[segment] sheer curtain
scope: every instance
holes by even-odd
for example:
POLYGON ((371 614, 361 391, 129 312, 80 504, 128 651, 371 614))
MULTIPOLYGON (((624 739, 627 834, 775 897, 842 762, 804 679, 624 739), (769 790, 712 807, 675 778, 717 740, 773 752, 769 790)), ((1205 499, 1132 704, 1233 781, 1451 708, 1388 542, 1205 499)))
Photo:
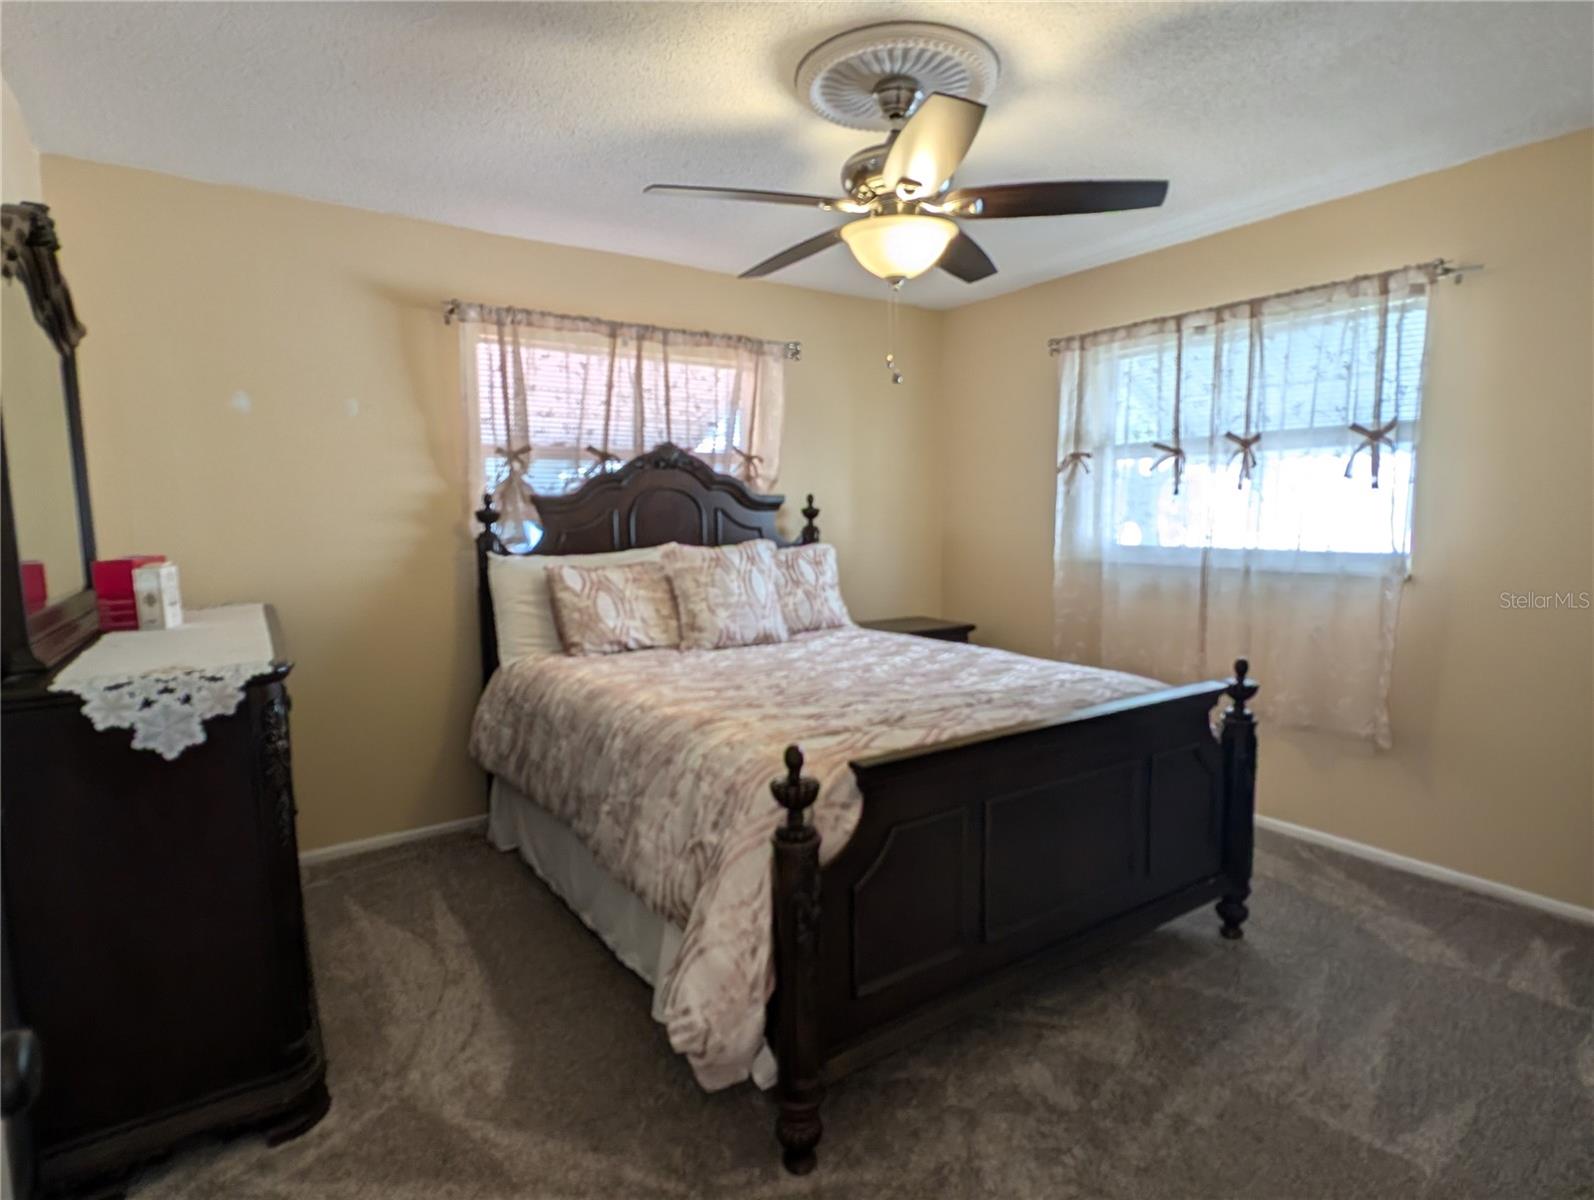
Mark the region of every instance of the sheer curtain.
POLYGON ((1392 744, 1387 702, 1400 598, 1410 562, 1410 519, 1432 269, 1419 266, 1052 342, 1059 366, 1060 412, 1054 587, 1055 644, 1061 655, 1177 682, 1227 676, 1234 657, 1248 657, 1264 683, 1262 709, 1280 725, 1328 730, 1392 744))
POLYGON ((660 443, 670 441, 761 492, 772 489, 778 475, 785 358, 793 353, 788 344, 732 335, 683 331, 526 310, 454 302, 444 312, 460 324, 463 401, 470 434, 470 506, 473 510, 486 489, 501 515, 498 532, 511 547, 532 544, 538 538, 534 495, 570 491, 590 475, 610 469, 660 443))

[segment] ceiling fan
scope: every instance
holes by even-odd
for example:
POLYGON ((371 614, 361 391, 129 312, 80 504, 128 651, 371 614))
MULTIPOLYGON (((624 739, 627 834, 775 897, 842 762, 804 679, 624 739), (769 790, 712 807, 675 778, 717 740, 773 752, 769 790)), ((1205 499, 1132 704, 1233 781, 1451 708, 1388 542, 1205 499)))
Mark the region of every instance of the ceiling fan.
POLYGON ((954 187, 952 179, 971 147, 987 108, 980 100, 993 89, 999 67, 994 51, 984 41, 953 27, 895 21, 850 32, 814 48, 799 67, 798 82, 822 116, 856 127, 889 129, 888 139, 849 156, 841 171, 842 196, 672 184, 649 184, 646 193, 790 205, 850 215, 853 219, 777 253, 742 273, 743 279, 769 275, 843 242, 866 270, 896 285, 937 267, 970 284, 997 273, 995 263, 959 225, 959 221, 1101 213, 1161 206, 1169 185, 1163 180, 1099 180, 1036 182, 954 187))

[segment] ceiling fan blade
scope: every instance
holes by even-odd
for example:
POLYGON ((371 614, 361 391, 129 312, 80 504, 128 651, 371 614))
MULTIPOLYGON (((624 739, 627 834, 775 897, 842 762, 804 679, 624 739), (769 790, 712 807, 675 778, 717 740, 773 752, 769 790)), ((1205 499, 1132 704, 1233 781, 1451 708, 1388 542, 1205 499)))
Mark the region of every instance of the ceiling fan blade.
POLYGON ((937 264, 942 270, 967 283, 973 283, 995 274, 998 268, 978 244, 965 233, 960 231, 950 244, 937 264))
POLYGON ((796 263, 833 245, 841 242, 840 227, 825 232, 788 248, 754 266, 741 274, 739 278, 754 278, 766 276, 796 263))
POLYGON ((892 141, 882 172, 886 185, 895 188, 907 180, 909 196, 932 195, 954 174, 971 146, 986 110, 984 104, 936 92, 925 99, 892 141))
POLYGON ((984 219, 1100 213, 1155 207, 1163 204, 1168 188, 1167 180, 1122 180, 1118 181, 1061 181, 1007 184, 953 189, 940 202, 958 218, 984 219))
POLYGON ((830 210, 834 202, 832 197, 764 190, 665 184, 650 184, 643 189, 645 193, 778 204, 830 210))

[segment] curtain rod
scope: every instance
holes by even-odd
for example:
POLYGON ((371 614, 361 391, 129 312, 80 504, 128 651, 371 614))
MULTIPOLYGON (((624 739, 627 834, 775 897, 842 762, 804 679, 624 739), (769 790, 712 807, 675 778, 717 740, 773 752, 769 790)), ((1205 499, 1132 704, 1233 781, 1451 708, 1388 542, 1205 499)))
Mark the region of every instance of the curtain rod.
POLYGON ((1452 278, 1456 285, 1461 284, 1466 274, 1486 269, 1483 264, 1457 263, 1444 257, 1383 272, 1377 272, 1266 295, 1208 305, 1181 313, 1152 317, 1081 334, 1049 338, 1047 342, 1049 354, 1055 357, 1061 352, 1063 343, 1071 337, 1084 337, 1161 321, 1177 320, 1222 309, 1226 309, 1333 287, 1378 275, 1396 274, 1402 271, 1421 270, 1428 272, 1437 279, 1452 278))
POLYGON ((450 299, 442 302, 443 319, 446 326, 456 319, 467 321, 466 310, 490 313, 508 313, 524 318, 548 318, 556 322, 590 325, 612 333, 628 331, 638 334, 673 335, 743 344, 750 347, 779 350, 788 361, 800 361, 802 356, 802 341, 773 341, 744 335, 658 326, 634 322, 626 322, 584 315, 555 313, 544 310, 531 310, 508 306, 498 306, 450 299))

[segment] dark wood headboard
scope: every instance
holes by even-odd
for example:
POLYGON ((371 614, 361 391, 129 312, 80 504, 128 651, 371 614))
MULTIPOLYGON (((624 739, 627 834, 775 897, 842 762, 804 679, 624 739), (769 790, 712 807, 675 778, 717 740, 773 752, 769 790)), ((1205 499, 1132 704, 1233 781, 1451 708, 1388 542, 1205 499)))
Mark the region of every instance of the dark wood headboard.
MULTIPOLYGON (((736 477, 716 472, 698 457, 665 442, 613 471, 592 476, 571 493, 534 497, 544 535, 535 548, 522 553, 552 555, 599 553, 671 543, 717 546, 764 538, 786 546, 775 525, 786 497, 755 493, 736 477)), ((486 494, 476 516, 483 529, 477 536, 478 598, 484 683, 498 666, 496 633, 488 576, 489 554, 511 555, 493 528, 500 516, 486 494)), ((816 542, 819 536, 812 494, 808 496, 798 545, 816 542)))

